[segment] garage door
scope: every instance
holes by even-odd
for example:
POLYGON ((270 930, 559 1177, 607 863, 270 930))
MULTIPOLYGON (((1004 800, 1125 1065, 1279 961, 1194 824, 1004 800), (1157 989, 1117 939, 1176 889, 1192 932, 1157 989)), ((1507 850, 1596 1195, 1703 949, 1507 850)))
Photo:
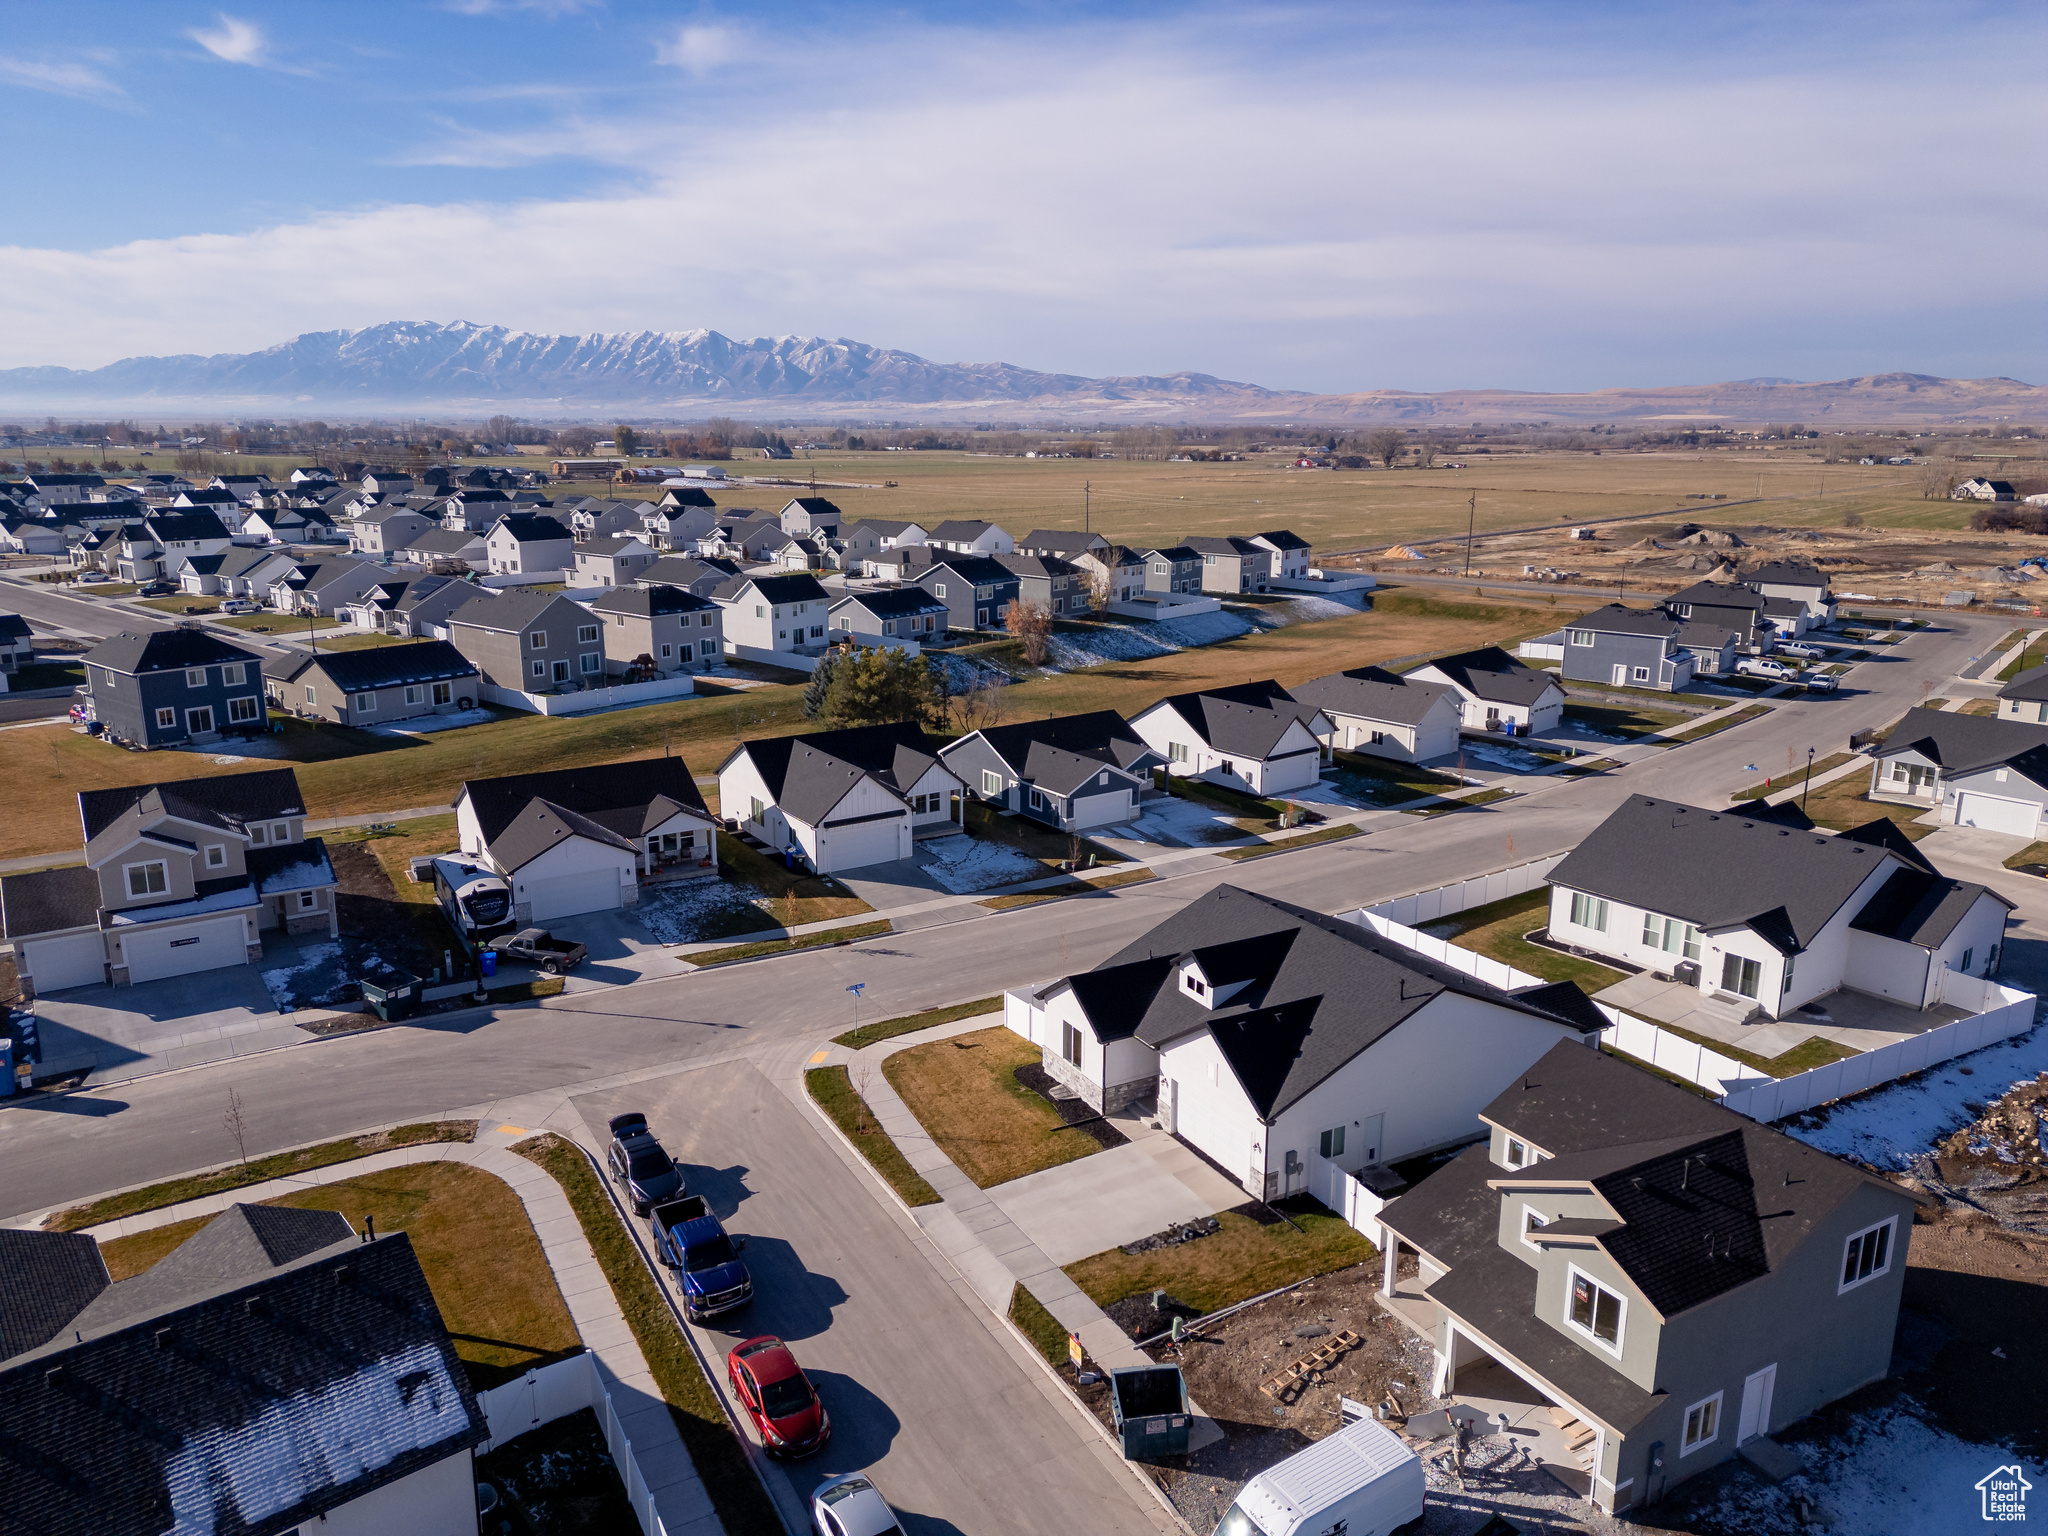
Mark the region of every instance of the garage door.
POLYGON ((906 856, 901 846, 899 828, 908 824, 901 815, 885 819, 825 828, 827 873, 860 868, 867 865, 892 861, 906 856))
POLYGON ((551 919, 616 908, 621 904, 620 875, 615 867, 600 870, 521 882, 524 894, 518 898, 530 906, 530 922, 541 923, 551 919))
POLYGON ((90 933, 28 942, 23 945, 29 974, 39 995, 81 986, 105 983, 105 946, 101 934, 90 933))
POLYGON ((2017 836, 2033 837, 2038 819, 2039 807, 2031 802, 2010 800, 1981 794, 1963 793, 1958 796, 1956 819, 1957 825, 1981 828, 2017 836))
POLYGON ((242 964, 247 962, 244 921, 238 916, 173 929, 124 935, 119 943, 127 959, 130 982, 140 982, 242 964))

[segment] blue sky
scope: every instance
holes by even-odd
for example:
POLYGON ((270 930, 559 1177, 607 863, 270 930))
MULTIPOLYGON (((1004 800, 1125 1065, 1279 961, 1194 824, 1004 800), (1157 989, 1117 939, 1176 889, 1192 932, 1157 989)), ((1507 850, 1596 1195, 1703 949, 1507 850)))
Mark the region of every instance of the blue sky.
POLYGON ((1094 374, 1198 370, 1292 389, 1587 388, 1767 376, 1819 379, 1890 370, 2048 380, 2040 150, 2048 109, 2011 66, 2041 53, 2048 17, 2039 7, 1955 5, 717 5, 541 0, 193 5, 0 0, 0 97, 10 218, 0 253, 0 365, 95 365, 136 352, 251 350, 305 332, 402 319, 476 321, 544 331, 680 330, 841 335, 930 355, 1094 374))

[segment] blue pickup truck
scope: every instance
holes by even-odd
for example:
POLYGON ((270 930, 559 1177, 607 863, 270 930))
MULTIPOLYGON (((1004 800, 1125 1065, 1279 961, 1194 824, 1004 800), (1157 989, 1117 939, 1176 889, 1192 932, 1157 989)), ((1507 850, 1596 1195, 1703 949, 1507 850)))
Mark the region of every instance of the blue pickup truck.
POLYGON ((748 1304, 753 1298, 752 1278, 739 1255, 746 1239, 727 1235, 702 1196, 687 1196, 653 1206, 650 1217, 660 1262, 677 1272, 687 1315, 692 1322, 702 1322, 748 1304))

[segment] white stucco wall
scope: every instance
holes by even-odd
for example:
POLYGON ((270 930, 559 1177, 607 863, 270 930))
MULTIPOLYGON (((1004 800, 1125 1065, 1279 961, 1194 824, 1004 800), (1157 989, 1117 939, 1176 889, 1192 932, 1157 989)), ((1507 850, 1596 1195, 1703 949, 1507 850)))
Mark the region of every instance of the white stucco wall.
POLYGON ((1248 1191, 1263 1198, 1267 1162, 1265 1129, 1213 1038, 1203 1029, 1170 1043, 1158 1053, 1162 1112, 1168 1097, 1167 1082, 1174 1083, 1175 1131, 1241 1180, 1248 1191))
POLYGON ((307 1523, 304 1529, 326 1536, 477 1536, 478 1521, 474 1470, 470 1451, 465 1450, 351 1501, 307 1523))
POLYGON ((1847 942, 1846 963, 1856 990, 1897 1001, 1909 1007, 1922 1007, 1930 984, 1928 951, 1869 933, 1850 931, 1847 942))
POLYGON ((1987 975, 1993 949, 2001 949, 2009 910, 1988 892, 1979 896, 1969 912, 1940 948, 1939 956, 1947 968, 1979 976, 1987 975), (1969 965, 1962 964, 1965 951, 1970 953, 1969 965))

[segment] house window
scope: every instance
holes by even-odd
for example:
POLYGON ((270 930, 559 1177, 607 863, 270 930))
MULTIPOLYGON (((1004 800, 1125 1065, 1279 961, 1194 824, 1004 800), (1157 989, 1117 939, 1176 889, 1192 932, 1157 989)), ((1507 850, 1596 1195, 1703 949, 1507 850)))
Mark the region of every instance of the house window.
POLYGON ((595 625, 587 625, 578 627, 577 637, 578 643, 591 643, 597 641, 600 629, 595 625))
POLYGON ((376 709, 376 699, 374 693, 356 693, 351 700, 351 706, 356 713, 373 713, 376 709))
POLYGON ((1721 986, 1723 990, 1754 999, 1758 996, 1761 974, 1760 962, 1730 953, 1724 956, 1721 986))
POLYGON ((1845 1245, 1845 1259, 1838 1295, 1888 1273, 1892 1233, 1897 1218, 1889 1218, 1883 1222, 1849 1237, 1845 1245))
POLYGON ((557 660, 552 665, 552 672, 553 680, 558 683, 569 680, 570 669, 569 663, 565 660, 557 660))
POLYGON ((1064 1023, 1062 1027, 1062 1057, 1070 1064, 1078 1068, 1082 1065, 1082 1036, 1077 1027, 1070 1023, 1064 1023))
POLYGON ((1595 643, 1594 631, 1580 629, 1568 630, 1569 643, 1575 646, 1588 647, 1595 643))
POLYGON ((764 824, 765 810, 764 802, 758 798, 752 798, 750 804, 749 820, 756 824, 764 824))
POLYGON ((1642 666, 1636 666, 1633 670, 1633 679, 1638 682, 1648 681, 1650 676, 1649 668, 1642 666))
POLYGON ((1180 763, 1188 763, 1191 759, 1190 749, 1186 744, 1178 743, 1169 743, 1168 752, 1169 762, 1180 763))
POLYGON ((425 688, 417 685, 408 685, 404 692, 404 703, 409 706, 419 705, 425 703, 426 693, 425 688))
POLYGON ((1530 1161, 1529 1150, 1524 1142, 1511 1137, 1506 1140, 1504 1152, 1506 1165, 1511 1168, 1518 1168, 1526 1165, 1530 1161))
POLYGON ((1715 1442, 1718 1436, 1719 1414, 1724 1394, 1718 1393, 1687 1408, 1681 1442, 1681 1457, 1715 1442))
POLYGON ((1002 796, 1004 788, 1002 776, 997 772, 985 769, 982 774, 982 792, 985 797, 996 798, 1002 796))
POLYGON ((700 642, 700 648, 701 654, 708 657, 716 654, 718 644, 716 640, 707 638, 700 642))
POLYGON ((188 668, 185 674, 186 686, 194 688, 202 688, 206 686, 208 681, 206 667, 188 668))
POLYGON ((207 845, 204 851, 206 868, 216 869, 225 867, 225 849, 223 845, 207 845))
POLYGON ((933 592, 936 597, 942 600, 947 597, 946 585, 942 583, 934 583, 933 592))
POLYGON ((177 713, 176 708, 158 708, 155 713, 157 727, 163 729, 175 729, 177 724, 177 713))
POLYGON ((261 701, 255 696, 239 696, 228 700, 229 722, 237 724, 255 723, 262 718, 261 701))
POLYGON ((579 659, 581 671, 586 675, 594 675, 602 670, 602 657, 600 653, 590 652, 581 654, 579 659))
POLYGON ((1525 1205, 1522 1209, 1522 1218, 1520 1238, 1524 1244, 1533 1248, 1538 1246, 1529 1240, 1535 1232, 1548 1225, 1550 1219, 1531 1207, 1525 1205))
POLYGON ((1620 1356, 1625 1310, 1625 1300, 1573 1267, 1569 1271, 1569 1278, 1566 1319, 1568 1324, 1611 1353, 1620 1356))
POLYGON ((1699 931, 1695 925, 1646 913, 1642 941, 1645 947, 1659 949, 1669 953, 1682 953, 1685 959, 1696 960, 1700 957, 1699 931))
POLYGON ((1571 898, 1570 921, 1575 925, 1595 931, 1605 932, 1608 924, 1608 903, 1604 900, 1574 891, 1571 898))
POLYGON ((134 897, 165 893, 168 889, 167 868, 165 861, 157 860, 126 867, 128 895, 134 897))
POLYGON ((301 911, 315 910, 317 905, 317 898, 315 893, 311 891, 305 891, 298 894, 298 906, 301 911))
MULTIPOLYGON (((1961 955, 1957 968, 1960 972, 1967 974, 1970 970, 1974 954, 1974 948, 1967 948, 1961 955)), ((1789 971, 1790 963, 1788 959, 1788 973, 1789 971)))
POLYGON ((240 685, 243 681, 243 668, 241 664, 231 664, 223 666, 221 670, 223 686, 233 686, 240 685))
POLYGON ((316 695, 316 688, 312 685, 305 686, 305 701, 308 705, 312 705, 317 702, 316 695))
POLYGON ((1319 1140, 1319 1153, 1325 1160, 1332 1159, 1343 1155, 1345 1143, 1345 1126, 1340 1126, 1322 1131, 1319 1140))
POLYGON ((672 657, 673 648, 670 643, 663 643, 660 648, 660 656, 665 659, 672 657))
POLYGON ((186 711, 187 731, 195 735, 209 733, 214 730, 214 715, 211 707, 203 706, 186 711))
POLYGON ((528 633, 527 639, 529 648, 537 650, 546 648, 547 642, 547 635, 545 631, 533 631, 528 633))
POLYGON ((253 824, 248 827, 249 838, 252 844, 260 846, 266 843, 266 828, 260 824, 253 824))
POLYGON ((530 669, 532 677, 539 679, 544 679, 546 674, 546 662, 537 659, 532 661, 530 669))
POLYGON ((1046 806, 1046 800, 1044 794, 1035 787, 1030 790, 1029 798, 1030 808, 1034 810, 1044 810, 1046 806))
POLYGON ((1370 731, 1370 745, 1380 745, 1386 743, 1387 737, 1386 732, 1376 729, 1370 731))
POLYGON ((708 612, 699 615, 699 623, 700 627, 710 627, 713 623, 713 616, 708 612))

